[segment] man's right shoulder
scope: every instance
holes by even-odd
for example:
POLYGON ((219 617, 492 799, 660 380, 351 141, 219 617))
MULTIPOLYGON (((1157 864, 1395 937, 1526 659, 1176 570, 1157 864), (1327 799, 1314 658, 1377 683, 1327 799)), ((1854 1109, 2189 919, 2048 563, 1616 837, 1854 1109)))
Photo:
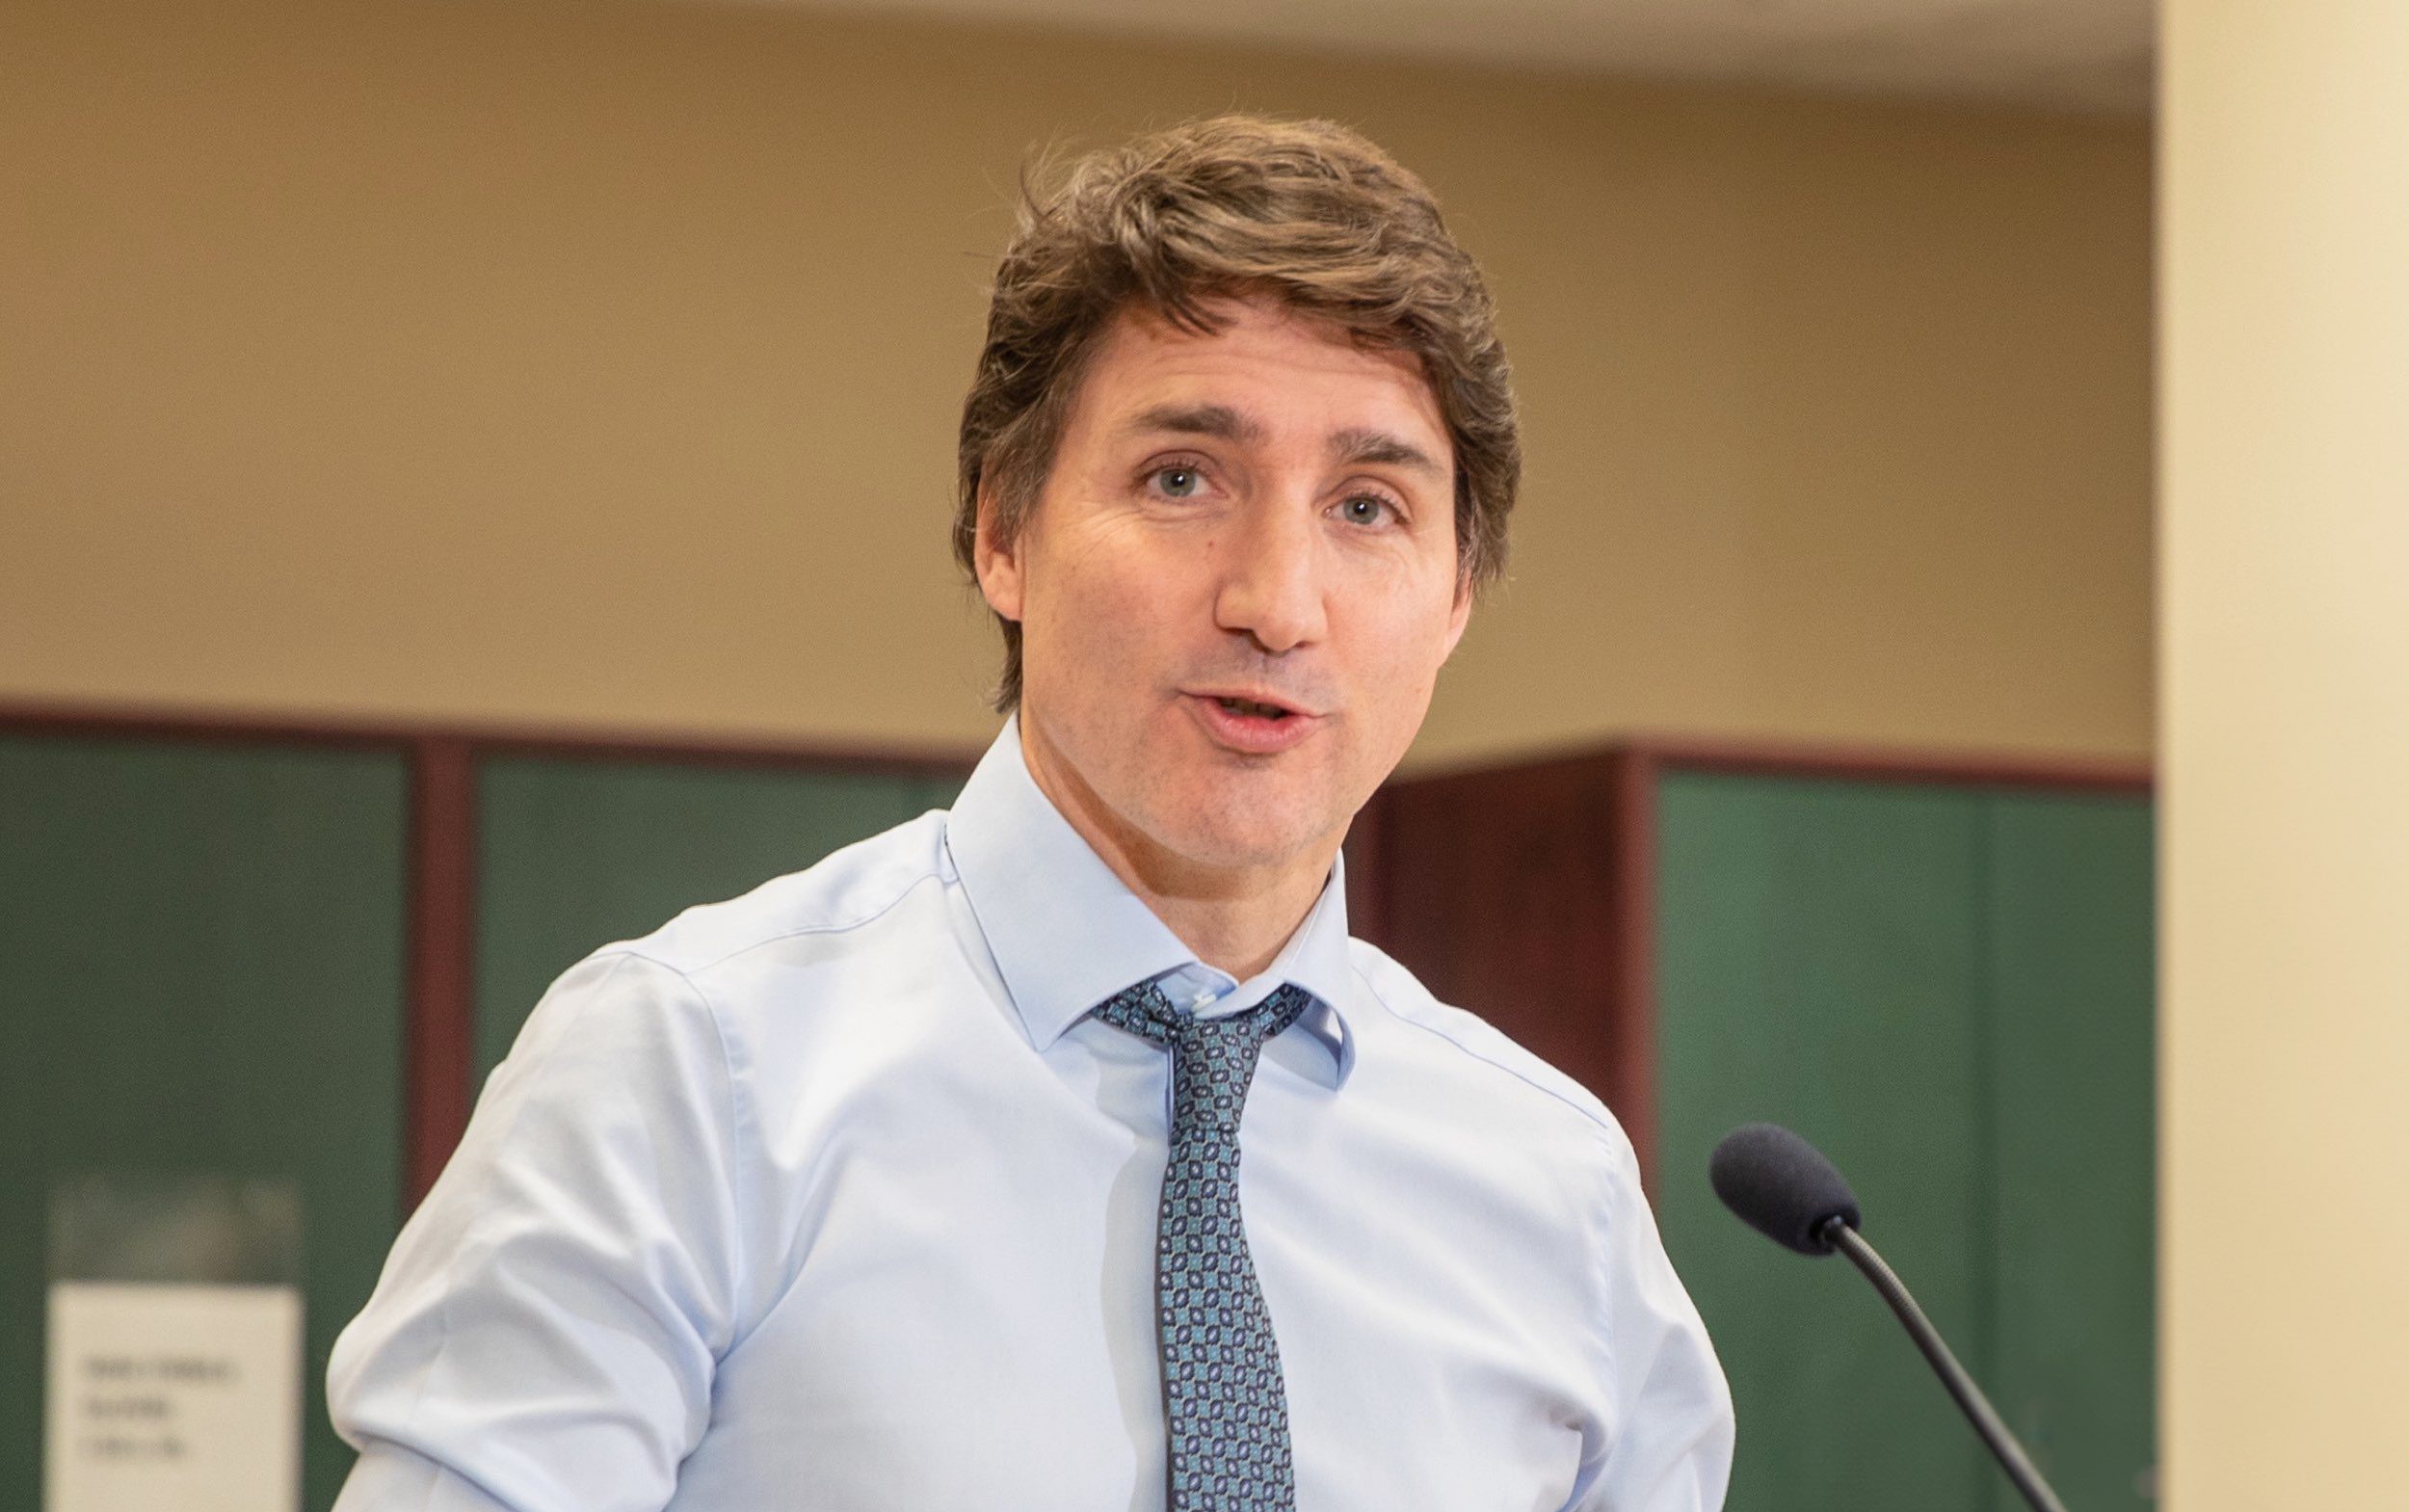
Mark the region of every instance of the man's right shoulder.
POLYGON ((736 897, 689 907, 649 934, 601 946, 589 960, 618 956, 637 956, 695 981, 755 952, 789 942, 838 941, 868 929, 922 889, 941 883, 949 872, 944 850, 945 811, 932 809, 881 833, 840 848, 804 869, 774 878, 736 897))

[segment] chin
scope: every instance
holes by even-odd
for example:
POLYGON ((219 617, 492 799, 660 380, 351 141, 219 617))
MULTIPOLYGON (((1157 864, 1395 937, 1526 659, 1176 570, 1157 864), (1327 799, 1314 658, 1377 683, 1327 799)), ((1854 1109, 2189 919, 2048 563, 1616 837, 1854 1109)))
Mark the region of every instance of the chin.
POLYGON ((1202 817, 1180 826, 1176 848, 1196 862, 1220 867, 1249 867, 1285 864, 1310 846, 1328 828, 1299 819, 1256 810, 1202 817))

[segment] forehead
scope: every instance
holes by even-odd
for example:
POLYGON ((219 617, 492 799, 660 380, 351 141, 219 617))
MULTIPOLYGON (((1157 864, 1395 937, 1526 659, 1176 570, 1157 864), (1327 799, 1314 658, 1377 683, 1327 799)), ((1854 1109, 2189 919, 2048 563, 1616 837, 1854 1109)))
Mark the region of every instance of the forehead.
POLYGON ((1314 439, 1337 431, 1378 429, 1401 432, 1443 458, 1449 453, 1444 418, 1420 358, 1410 352, 1363 345, 1342 326, 1264 299, 1219 300, 1206 306, 1222 324, 1211 334, 1183 331, 1144 305, 1124 306, 1102 333, 1083 378, 1071 428, 1106 441, 1134 415, 1170 407, 1219 407, 1234 412, 1248 440, 1314 439))

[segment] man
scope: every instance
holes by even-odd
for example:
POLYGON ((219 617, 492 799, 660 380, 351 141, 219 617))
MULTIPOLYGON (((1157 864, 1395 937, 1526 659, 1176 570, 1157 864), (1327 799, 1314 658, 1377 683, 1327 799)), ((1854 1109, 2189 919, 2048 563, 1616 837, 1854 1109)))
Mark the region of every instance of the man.
POLYGON ((956 548, 1004 629, 1006 724, 956 804, 578 965, 546 994, 331 1363, 335 1421, 362 1452, 341 1512, 951 1509, 1394 1512, 1505 1507, 1681 1512, 1720 1505, 1732 1443, 1729 1398, 1701 1324, 1661 1253, 1626 1138, 1598 1101, 1346 934, 1340 844, 1351 818, 1410 745, 1480 582, 1496 573, 1520 464, 1505 364, 1479 278, 1414 176, 1341 128, 1224 117, 1081 162, 1023 220, 998 273, 986 349, 964 415, 956 548))

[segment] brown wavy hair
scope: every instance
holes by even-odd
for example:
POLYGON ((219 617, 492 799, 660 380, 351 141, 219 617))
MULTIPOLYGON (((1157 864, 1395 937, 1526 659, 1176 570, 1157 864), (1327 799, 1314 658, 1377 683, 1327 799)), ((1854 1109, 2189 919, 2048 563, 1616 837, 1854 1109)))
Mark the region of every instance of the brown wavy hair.
MULTIPOLYGON (((1179 124, 1064 164, 1045 162, 1023 176, 1015 233, 995 273, 986 338, 961 417, 953 549, 974 583, 978 502, 983 488, 993 494, 999 537, 1016 540, 1043 488, 1090 356, 1116 314, 1135 304, 1194 335, 1222 330, 1210 301, 1263 295, 1346 329, 1360 345, 1418 356, 1454 448, 1459 588, 1474 589, 1501 575, 1522 465, 1516 407, 1491 299, 1472 258, 1448 235, 1429 188, 1371 142, 1333 121, 1229 115, 1179 124)), ((998 615, 1007 655, 993 707, 1016 709, 1021 687, 1020 626, 998 615)))

